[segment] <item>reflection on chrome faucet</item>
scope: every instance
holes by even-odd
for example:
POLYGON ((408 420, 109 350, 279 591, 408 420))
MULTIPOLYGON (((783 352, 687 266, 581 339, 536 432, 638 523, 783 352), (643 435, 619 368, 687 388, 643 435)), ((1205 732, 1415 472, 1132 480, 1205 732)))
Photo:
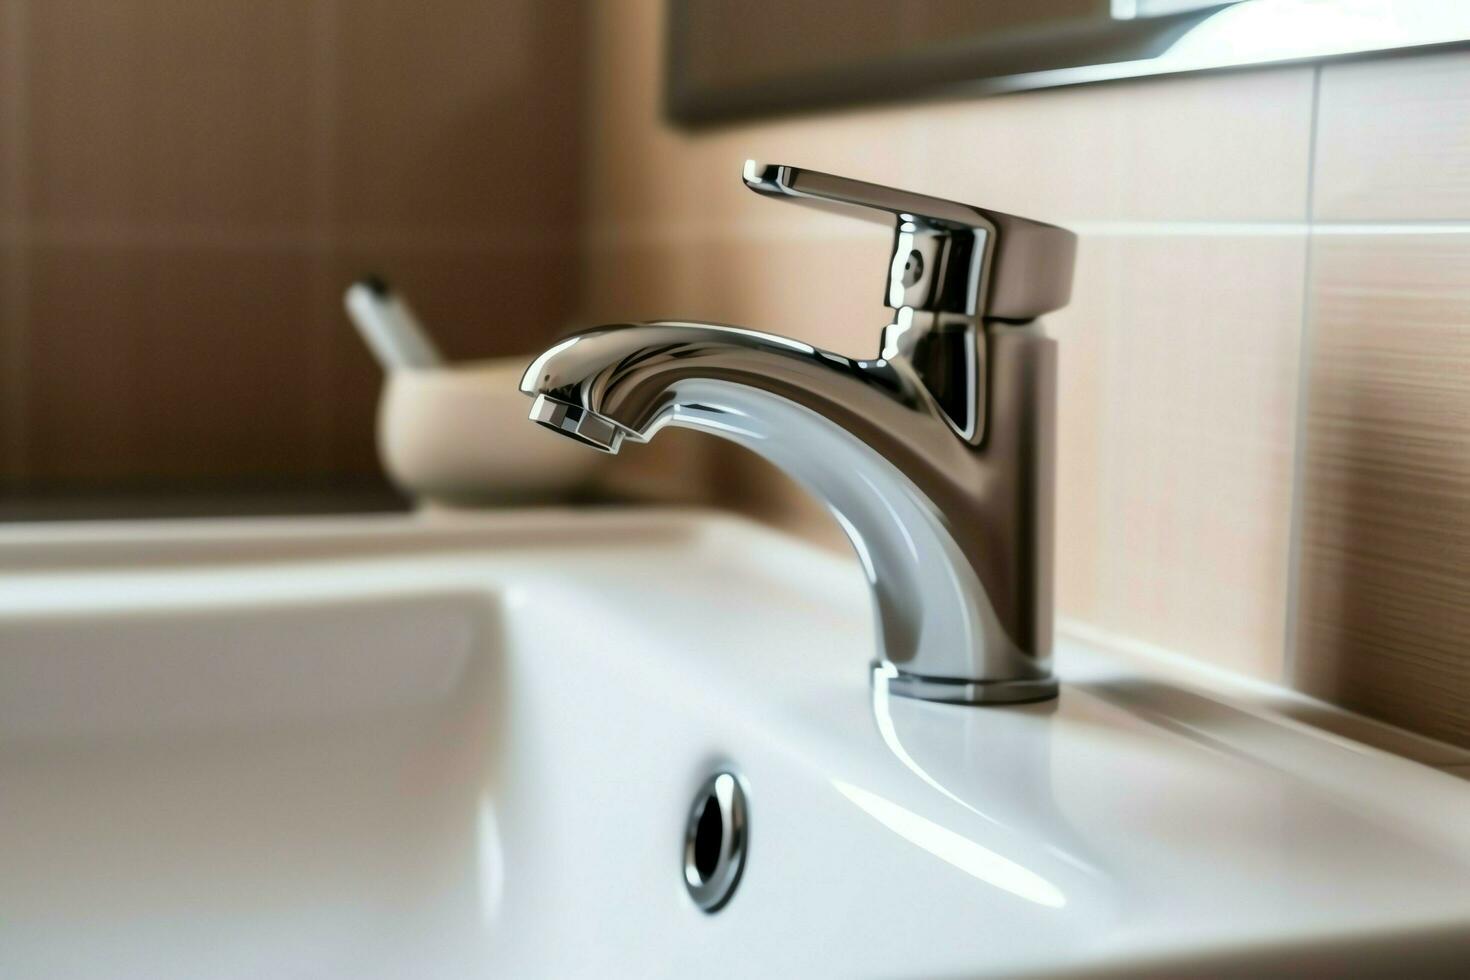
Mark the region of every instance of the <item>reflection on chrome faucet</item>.
POLYGON ((617 452, 624 441, 645 442, 666 424, 694 428, 735 441, 774 463, 828 504, 853 543, 873 589, 879 647, 875 664, 893 667, 885 683, 893 694, 947 702, 979 704, 1036 701, 1057 693, 1051 669, 1055 347, 1036 318, 1065 304, 1069 297, 1076 238, 1066 230, 1029 220, 820 173, 748 162, 744 181, 760 193, 892 223, 894 246, 884 297, 895 312, 875 359, 859 361, 776 336, 736 327, 676 322, 612 325, 583 331, 547 350, 528 367, 520 387, 535 398, 531 419, 603 451, 617 452))

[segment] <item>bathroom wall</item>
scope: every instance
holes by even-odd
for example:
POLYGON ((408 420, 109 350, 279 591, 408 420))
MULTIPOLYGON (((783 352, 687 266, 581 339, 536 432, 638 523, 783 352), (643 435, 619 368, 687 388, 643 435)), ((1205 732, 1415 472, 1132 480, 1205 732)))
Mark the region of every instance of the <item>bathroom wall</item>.
MULTIPOLYGON (((1470 747, 1470 51, 1456 51, 828 113, 685 133, 660 121, 661 0, 546 3, 523 0, 0 0, 0 498, 92 488, 327 484, 379 477, 372 441, 377 372, 340 312, 340 290, 362 270, 381 269, 403 287, 453 357, 530 352, 569 322, 677 315, 752 324, 855 354, 872 353, 884 315, 878 289, 888 242, 884 232, 756 198, 737 179, 747 156, 832 170, 1064 223, 1082 233, 1075 302, 1050 322, 1062 345, 1058 537, 1058 602, 1064 628, 1100 642, 1172 650, 1271 680, 1470 747)), ((723 503, 841 547, 832 522, 779 475, 739 450, 669 431, 618 458, 617 492, 723 503)))
MULTIPOLYGON (((1460 745, 1470 746, 1470 51, 1237 72, 815 115, 687 133, 660 121, 661 3, 626 0, 596 5, 593 17, 583 307, 587 320, 679 316, 754 325, 855 354, 872 354, 885 315, 879 289, 889 240, 883 231, 755 198, 738 181, 746 156, 829 170, 1063 223, 1082 235, 1074 303, 1049 321, 1062 346, 1057 593, 1063 628, 1096 641, 1174 651, 1276 681, 1460 745)), ((790 484, 749 455, 670 431, 622 459, 627 486, 715 499, 838 545, 833 524, 790 484)))
POLYGON ((341 312, 341 292, 356 275, 377 269, 399 284, 452 356, 469 357, 533 351, 561 327, 576 305, 584 48, 583 4, 504 0, 0 0, 0 493, 23 496, 90 488, 325 484, 379 475, 372 439, 378 373, 341 312))

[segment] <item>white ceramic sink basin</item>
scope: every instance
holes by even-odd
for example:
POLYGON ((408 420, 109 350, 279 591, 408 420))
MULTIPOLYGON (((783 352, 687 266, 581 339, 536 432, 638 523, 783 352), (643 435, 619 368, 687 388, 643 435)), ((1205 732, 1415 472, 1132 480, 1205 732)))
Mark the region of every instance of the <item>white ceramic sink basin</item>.
POLYGON ((1450 973, 1470 962, 1470 783, 1147 672, 1146 666, 1062 642, 1063 696, 1053 705, 978 709, 874 698, 865 671, 873 639, 859 565, 738 521, 689 514, 530 512, 477 518, 398 518, 11 529, 0 548, 0 977, 163 977, 972 976, 1004 974, 1450 973), (731 902, 713 916, 694 907, 681 880, 685 821, 694 791, 716 765, 739 769, 750 786, 750 858, 731 902))

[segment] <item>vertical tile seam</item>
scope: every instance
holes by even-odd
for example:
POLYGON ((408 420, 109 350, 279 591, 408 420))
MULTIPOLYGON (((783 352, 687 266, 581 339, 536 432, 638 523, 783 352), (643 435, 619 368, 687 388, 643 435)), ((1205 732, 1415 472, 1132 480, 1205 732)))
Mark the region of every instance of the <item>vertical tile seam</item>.
POLYGON ((311 7, 309 71, 310 81, 308 124, 311 130, 309 188, 311 207, 309 242, 308 306, 305 315, 308 372, 312 393, 308 410, 313 463, 321 475, 332 476, 338 468, 336 431, 339 423, 334 378, 334 349, 329 311, 334 308, 333 260, 335 256, 334 211, 337 149, 335 119, 338 108, 338 12, 336 0, 322 0, 311 7))
POLYGON ((12 113, 0 138, 0 152, 6 155, 7 186, 0 188, 0 207, 9 214, 11 229, 10 254, 0 278, 0 320, 6 327, 0 334, 0 453, 8 460, 9 468, 22 482, 30 471, 30 389, 29 352, 30 246, 28 194, 29 65, 24 40, 28 32, 28 0, 14 0, 0 8, 0 39, 9 38, 8 43, 0 43, 0 84, 10 91, 12 113))
POLYGON ((1309 437, 1308 417, 1314 348, 1314 308, 1315 196, 1323 66, 1319 63, 1314 66, 1310 109, 1304 221, 1307 227, 1303 251, 1303 278, 1300 305, 1298 383, 1292 441, 1291 491, 1288 517, 1287 570, 1281 683, 1293 686, 1299 654, 1298 645, 1303 554, 1307 445, 1309 437))

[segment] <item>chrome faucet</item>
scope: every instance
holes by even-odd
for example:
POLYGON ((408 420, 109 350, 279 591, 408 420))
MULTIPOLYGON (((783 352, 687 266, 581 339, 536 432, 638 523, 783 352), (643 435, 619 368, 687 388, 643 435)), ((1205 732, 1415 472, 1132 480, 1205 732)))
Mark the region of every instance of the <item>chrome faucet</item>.
POLYGON ((770 460, 827 504, 856 549, 874 595, 878 644, 873 677, 893 694, 958 704, 1013 703, 1049 699, 1058 691, 1051 667, 1055 394, 1055 345, 1035 318, 1066 305, 1070 295, 1076 236, 1052 225, 817 172, 750 161, 745 165, 744 183, 757 193, 882 221, 895 229, 884 299, 895 311, 874 360, 850 359, 800 342, 737 327, 678 322, 609 325, 580 332, 548 349, 528 367, 520 389, 535 398, 530 419, 600 450, 616 453, 624 441, 645 442, 665 425, 685 426, 729 439, 770 460))

